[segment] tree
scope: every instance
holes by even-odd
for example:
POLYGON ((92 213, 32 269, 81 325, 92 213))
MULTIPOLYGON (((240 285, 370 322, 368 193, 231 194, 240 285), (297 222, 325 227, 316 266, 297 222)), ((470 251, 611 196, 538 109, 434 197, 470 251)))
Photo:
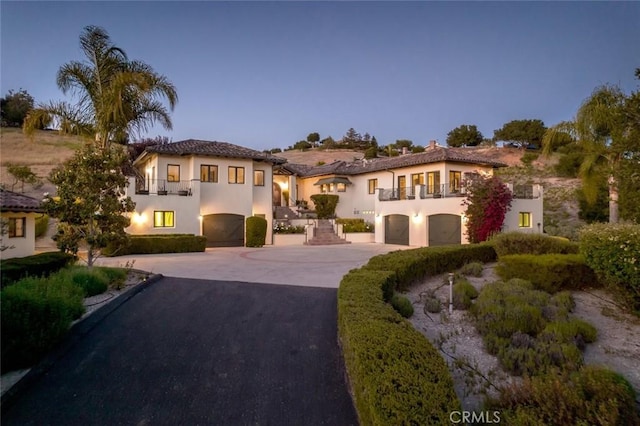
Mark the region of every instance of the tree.
POLYGON ((321 140, 320 142, 322 146, 323 149, 330 149, 335 147, 336 143, 334 139, 330 136, 328 136, 328 137, 321 140))
POLYGON ((510 208, 513 195, 506 185, 497 177, 493 176, 489 177, 484 177, 477 175, 466 182, 467 188, 467 196, 463 203, 466 207, 465 215, 467 219, 467 233, 470 243, 477 243, 487 240, 492 235, 499 232, 503 225, 506 214, 510 208))
POLYGON ((635 169, 640 158, 640 112, 636 104, 638 96, 637 92, 628 97, 617 86, 605 85, 597 88, 581 105, 573 121, 560 123, 547 131, 543 141, 544 153, 549 155, 558 139, 568 133, 575 140, 576 148, 584 153, 584 158, 580 166, 579 175, 582 181, 585 200, 591 204, 596 204, 599 182, 606 175, 608 188, 609 208, 609 223, 619 222, 619 180, 626 169, 623 165, 630 161, 635 163, 635 169))
POLYGON ((542 120, 536 119, 532 120, 514 120, 505 124, 502 128, 494 131, 494 139, 513 143, 524 149, 531 145, 533 146, 540 147, 545 134, 546 128, 542 120))
POLYGON ((483 142, 484 138, 481 132, 478 130, 476 125, 472 125, 462 124, 448 133, 446 143, 451 147, 458 147, 475 146, 479 145, 483 142))
POLYGON ((106 247, 109 243, 120 243, 126 240, 125 228, 129 226, 131 220, 124 214, 133 212, 135 205, 129 197, 124 198, 124 189, 127 183, 127 178, 121 171, 126 162, 127 155, 122 147, 101 148, 87 143, 68 161, 51 172, 49 180, 57 186, 58 197, 45 197, 43 207, 47 214, 58 219, 60 223, 54 239, 61 250, 77 254, 81 243, 87 247, 87 264, 91 268, 101 249, 106 247))
POLYGON ((172 111, 178 100, 176 89, 167 78, 155 72, 152 67, 142 62, 129 60, 122 49, 114 45, 106 31, 99 27, 89 26, 84 28, 80 38, 81 49, 86 57, 85 62, 73 61, 61 66, 57 75, 57 85, 65 95, 69 93, 78 99, 74 105, 64 102, 52 102, 40 105, 28 114, 23 126, 24 132, 30 135, 39 127, 52 124, 63 132, 77 134, 94 138, 98 146, 107 147, 112 141, 121 142, 126 141, 131 133, 146 131, 157 122, 169 131, 172 127, 169 111, 161 101, 166 99, 172 111))
POLYGON ((359 145, 362 139, 361 135, 353 128, 350 128, 342 139, 342 144, 346 145, 349 147, 354 147, 359 145))
POLYGON ((417 145, 411 148, 411 152, 414 153, 418 153, 425 152, 425 147, 417 145))
POLYGON ((310 148, 312 147, 311 143, 310 143, 306 141, 302 140, 297 142, 293 145, 293 149, 305 150, 310 148))
POLYGON ((316 146, 320 140, 320 136, 318 132, 311 132, 307 137, 307 141, 313 145, 314 146, 316 146))
POLYGON ((42 180, 33 172, 29 166, 7 163, 7 172, 13 177, 14 181, 11 185, 11 190, 13 191, 16 185, 19 183, 21 184, 21 192, 24 192, 24 184, 26 183, 32 185, 34 189, 40 188, 43 184, 42 180))
POLYGON ((396 140, 395 144, 394 144, 397 149, 401 151, 402 151, 403 148, 407 148, 409 151, 413 146, 413 141, 404 139, 398 139, 400 140, 396 140))
POLYGON ((17 93, 12 90, 9 90, 7 95, 0 99, 0 125, 3 127, 21 127, 29 111, 33 109, 34 105, 34 98, 25 90, 21 88, 17 93))

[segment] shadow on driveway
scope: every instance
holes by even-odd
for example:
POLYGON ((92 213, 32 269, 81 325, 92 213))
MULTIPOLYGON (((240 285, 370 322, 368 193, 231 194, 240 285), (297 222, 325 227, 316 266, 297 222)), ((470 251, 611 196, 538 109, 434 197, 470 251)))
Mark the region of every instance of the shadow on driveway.
POLYGON ((111 425, 118 424, 141 425, 356 425, 357 419, 346 385, 341 356, 337 343, 336 316, 336 289, 318 288, 173 278, 164 278, 134 296, 104 319, 44 375, 15 399, 10 407, 3 407, 2 425, 111 425))

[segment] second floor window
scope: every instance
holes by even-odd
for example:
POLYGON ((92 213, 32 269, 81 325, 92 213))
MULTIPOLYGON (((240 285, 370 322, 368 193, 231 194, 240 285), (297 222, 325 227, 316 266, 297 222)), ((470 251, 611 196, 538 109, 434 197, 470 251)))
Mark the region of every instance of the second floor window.
POLYGON ((440 185, 440 174, 439 170, 434 172, 427 172, 427 194, 437 194, 441 192, 440 185))
POLYGON ((167 181, 170 182, 179 182, 180 180, 180 167, 179 165, 169 164, 167 167, 167 181))
POLYGON ((264 175, 264 171, 262 170, 255 170, 254 173, 254 186, 265 186, 264 175))
POLYGON ((218 166, 214 165, 201 165, 200 172, 201 182, 209 182, 218 183, 218 166))
POLYGON ((369 179, 368 182, 368 194, 375 194, 378 187, 378 180, 376 179, 369 179))
POLYGON ((450 192, 459 192, 461 188, 461 172, 459 171, 450 171, 449 174, 449 188, 450 192))
POLYGON ((245 182, 245 173, 244 175, 245 170, 244 167, 239 167, 229 166, 228 171, 228 183, 233 184, 244 184, 245 182))

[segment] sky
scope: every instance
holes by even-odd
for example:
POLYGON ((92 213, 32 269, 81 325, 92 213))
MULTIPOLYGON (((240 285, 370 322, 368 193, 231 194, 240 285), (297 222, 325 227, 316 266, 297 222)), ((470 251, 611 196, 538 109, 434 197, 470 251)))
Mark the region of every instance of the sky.
POLYGON ((166 136, 173 140, 196 139, 224 141, 256 149, 285 148, 315 132, 339 139, 351 128, 374 135, 381 146, 404 138, 425 146, 431 139, 445 145, 448 132, 462 124, 475 124, 485 137, 493 137, 494 130, 515 119, 542 119, 548 126, 573 118, 582 101, 600 84, 617 84, 627 93, 640 87, 633 71, 640 66, 640 2, 187 2, 141 1, 119 2, 0 2, 0 91, 26 89, 38 102, 72 100, 56 87, 56 73, 62 64, 83 58, 78 37, 87 24, 104 27, 115 44, 125 50, 129 58, 144 61, 175 84, 180 99, 172 114, 173 130, 155 126, 140 137, 166 136))

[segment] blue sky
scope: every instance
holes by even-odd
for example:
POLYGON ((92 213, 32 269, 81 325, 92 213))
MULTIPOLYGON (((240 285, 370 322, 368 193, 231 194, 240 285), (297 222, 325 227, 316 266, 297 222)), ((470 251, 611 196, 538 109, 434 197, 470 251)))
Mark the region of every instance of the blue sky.
POLYGON ((0 7, 1 64, 0 87, 3 96, 10 89, 24 88, 39 102, 66 99, 55 85, 56 72, 63 63, 82 59, 78 38, 85 25, 103 26, 130 58, 145 61, 176 84, 180 101, 172 115, 173 131, 155 127, 146 136, 166 135, 175 141, 191 138, 226 141, 258 149, 290 146, 313 131, 339 139, 351 127, 375 135, 380 145, 407 138, 422 146, 433 139, 445 144, 447 133, 461 124, 475 124, 487 138, 505 123, 515 119, 542 119, 548 126, 573 117, 581 102, 601 83, 619 84, 627 93, 640 87, 633 74, 640 65, 640 3, 632 2, 172 2, 1 2, 0 7))

